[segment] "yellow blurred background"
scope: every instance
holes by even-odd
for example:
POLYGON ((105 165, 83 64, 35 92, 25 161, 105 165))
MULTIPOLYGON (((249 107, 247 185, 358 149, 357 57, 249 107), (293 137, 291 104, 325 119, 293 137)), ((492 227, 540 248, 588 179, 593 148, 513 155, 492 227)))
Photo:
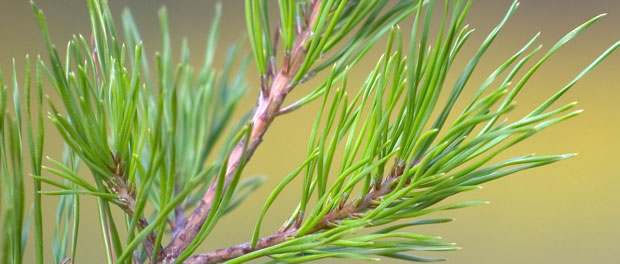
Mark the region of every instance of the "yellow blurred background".
MULTIPOLYGON (((457 196, 450 201, 481 199, 491 201, 490 205, 453 211, 436 215, 457 218, 455 222, 421 228, 415 231, 442 236, 447 241, 457 242, 464 249, 454 252, 421 253, 425 256, 446 257, 453 263, 620 263, 620 250, 617 243, 620 232, 620 164, 618 160, 620 125, 620 52, 611 56, 567 93, 560 103, 576 101, 586 112, 576 118, 552 127, 503 154, 503 158, 531 153, 546 154, 579 152, 578 156, 556 164, 519 173, 486 185, 484 189, 457 196)), ((541 68, 517 99, 518 105, 511 117, 523 115, 569 81, 611 44, 620 39, 620 0, 521 0, 521 6, 484 57, 455 109, 459 109, 492 70, 522 46, 532 36, 541 30, 540 43, 547 49, 566 33, 589 18, 601 13, 610 14, 564 47, 541 68)), ((238 209, 223 218, 199 251, 211 250, 248 241, 264 200, 275 185, 304 159, 307 139, 317 107, 316 102, 307 107, 276 119, 245 172, 245 176, 265 175, 268 181, 238 209)), ((160 38, 156 11, 164 4, 168 8, 173 45, 178 53, 182 37, 187 36, 195 65, 201 61, 208 27, 212 18, 215 1, 199 0, 111 0, 112 10, 118 24, 121 10, 127 6, 131 9, 141 30, 149 56, 159 47, 160 38)), ((23 68, 23 55, 46 54, 40 33, 27 0, 0 0, 0 63, 6 74, 15 56, 19 68, 23 68)), ((37 0, 47 17, 52 37, 58 47, 63 47, 73 34, 91 35, 85 0, 37 0)), ((476 31, 462 52, 447 83, 452 84, 455 76, 491 29, 498 23, 511 3, 511 0, 475 0, 467 21, 476 31)), ((77 263, 104 263, 105 259, 97 216, 95 200, 91 197, 83 197, 77 263)), ((226 1, 224 5, 218 60, 222 62, 225 45, 234 42, 246 32, 242 1, 226 1)), ((263 228, 265 235, 276 230, 295 207, 298 195, 291 187, 270 210, 263 228)), ((56 197, 44 197, 44 227, 46 263, 51 263, 51 236, 55 225, 56 197)), ((357 88, 384 48, 380 43, 352 73, 350 87, 357 88)), ((49 124, 44 153, 59 158, 61 151, 61 138, 49 124)), ((252 88, 239 106, 238 115, 253 106, 257 92, 256 70, 251 67, 248 75, 252 88)), ((312 82, 297 88, 292 96, 297 97, 312 89, 312 82)), ((26 264, 34 261, 32 237, 27 247, 26 264)), ((404 33, 411 29, 408 22, 402 25, 404 33)), ((343 263, 338 260, 328 260, 321 263, 343 263)), ((32 196, 31 190, 27 196, 30 204, 32 196)))

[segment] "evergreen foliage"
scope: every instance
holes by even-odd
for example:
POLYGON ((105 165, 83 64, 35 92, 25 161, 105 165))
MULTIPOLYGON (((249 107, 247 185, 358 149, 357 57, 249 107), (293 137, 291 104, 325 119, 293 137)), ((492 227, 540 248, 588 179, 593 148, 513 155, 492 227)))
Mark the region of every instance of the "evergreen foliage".
POLYGON ((426 218, 428 214, 486 203, 481 201, 438 204, 455 194, 479 188, 484 183, 524 170, 564 160, 574 155, 527 155, 490 163, 507 149, 550 126, 580 114, 573 103, 556 107, 557 100, 620 45, 619 41, 606 50, 571 81, 521 119, 509 123, 504 117, 515 105, 514 99, 541 65, 561 47, 603 16, 594 17, 564 36, 538 59, 537 33, 486 78, 472 98, 460 98, 477 65, 518 6, 515 1, 451 84, 446 81, 456 57, 473 32, 464 22, 472 1, 458 0, 437 4, 432 0, 278 0, 276 9, 265 0, 245 0, 249 46, 241 41, 227 48, 224 66, 218 70, 213 65, 222 9, 218 4, 209 33, 202 68, 191 67, 189 45, 184 40, 179 61, 173 61, 166 9, 159 11, 163 48, 151 58, 129 11, 122 14, 122 37, 105 0, 87 0, 92 36, 73 36, 61 57, 48 32, 45 15, 33 2, 33 11, 42 31, 50 61, 37 57, 32 66, 26 56, 25 80, 20 83, 14 63, 11 73, 12 110, 6 85, 0 88, 0 170, 2 174, 2 263, 21 263, 29 232, 33 233, 37 263, 43 263, 43 251, 52 251, 55 263, 75 262, 80 228, 80 199, 83 194, 96 197, 107 263, 240 263, 262 257, 269 263, 297 263, 326 258, 369 260, 388 258, 419 262, 443 260, 418 256, 415 252, 456 250, 455 244, 442 241, 439 237, 410 232, 414 226, 445 223, 452 219, 426 218), (196 250, 209 236, 223 215, 238 207, 265 179, 245 177, 243 171, 273 120, 314 101, 321 106, 309 136, 305 161, 282 180, 268 198, 246 243, 202 254, 196 250), (279 230, 269 230, 273 235, 262 238, 261 223, 280 194, 296 177, 302 180, 297 207, 279 230), (361 87, 349 87, 347 80, 349 72, 382 39, 387 39, 385 50, 361 87), (51 247, 42 242, 42 195, 60 195, 51 247), (52 122, 64 140, 63 160, 43 159, 44 122, 52 122), (230 120, 239 101, 248 89, 261 89, 255 108, 240 120, 230 120), (298 100, 285 104, 286 96, 321 71, 328 72, 325 79, 298 100), (260 76, 260 84, 248 84, 244 77, 252 59, 260 76), (24 180, 34 181, 34 205, 24 205, 24 180), (61 103, 43 102, 45 85, 50 85, 61 103), (404 31, 398 26, 405 18, 413 18, 413 27, 404 31), (454 109, 457 100, 467 100, 466 109, 454 109), (42 106, 48 103, 52 110, 44 121, 42 106), (122 210, 125 218, 113 218, 113 210, 122 210), (440 25, 431 23, 435 14, 442 14, 440 25), (25 173, 24 162, 30 162, 33 171, 25 173), (88 175, 77 171, 81 165, 88 169, 88 175), (268 18, 279 14, 276 26, 268 18), (442 93, 449 93, 446 101, 439 100, 442 93), (342 158, 335 158, 337 151, 344 153, 342 158))

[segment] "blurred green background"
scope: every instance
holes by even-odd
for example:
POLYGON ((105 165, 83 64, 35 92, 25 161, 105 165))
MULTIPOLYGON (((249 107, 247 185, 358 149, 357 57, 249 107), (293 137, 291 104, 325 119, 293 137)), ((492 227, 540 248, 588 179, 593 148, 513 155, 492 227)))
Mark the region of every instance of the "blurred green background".
MULTIPOLYGON (((547 154, 579 152, 578 156, 557 164, 520 173, 486 185, 484 189, 463 194, 451 200, 483 199, 491 201, 490 205, 448 212, 441 215, 458 219, 451 223, 426 227, 418 232, 440 235, 447 241, 457 242, 464 249, 454 252, 437 252, 423 255, 449 258, 451 263, 619 263, 620 253, 617 242, 620 235, 620 164, 618 158, 620 127, 620 53, 616 53, 581 81, 563 98, 562 102, 578 101, 585 112, 579 117, 553 127, 505 153, 502 159, 529 153, 547 154)), ((518 105, 510 116, 523 115, 569 81, 611 44, 620 38, 620 0, 522 0, 520 7, 481 62, 461 100, 461 106, 492 70, 538 32, 542 32, 541 42, 547 50, 562 36, 579 24, 600 13, 610 14, 563 48, 538 72, 517 99, 518 105)), ((246 176, 265 175, 268 180, 245 204, 222 220, 200 251, 206 251, 248 241, 264 199, 279 181, 305 158, 306 141, 317 107, 317 102, 275 121, 245 172, 246 176)), ((131 9, 141 29, 147 51, 151 54, 159 48, 160 38, 156 12, 163 4, 168 8, 173 45, 179 49, 182 37, 187 36, 196 66, 203 56, 203 48, 215 1, 199 0, 112 0, 110 4, 117 22, 123 7, 131 9)), ((27 0, 0 0, 0 63, 7 72, 14 56, 20 69, 23 65, 23 55, 46 54, 40 33, 27 0)), ((62 48, 73 34, 91 35, 85 0, 37 0, 38 5, 46 12, 53 41, 62 48)), ((477 30, 462 52, 448 83, 453 83, 454 77, 486 35, 499 22, 512 0, 475 0, 467 22, 477 30)), ((97 218, 95 199, 83 197, 77 263, 103 263, 105 258, 97 218)), ((226 1, 224 5, 218 59, 222 62, 225 45, 233 42, 246 33, 242 1, 226 1)), ((298 195, 292 187, 270 210, 263 228, 264 232, 274 232, 295 207, 298 195)), ((51 236, 55 223, 56 197, 43 197, 47 261, 51 262, 51 236)), ((380 44, 352 73, 350 87, 355 88, 367 75, 384 46, 380 44)), ((48 125, 44 154, 59 158, 61 152, 61 139, 53 127, 48 125)), ((256 71, 252 68, 247 75, 252 87, 240 105, 237 116, 253 106, 257 92, 256 71)), ((313 82, 297 87, 292 96, 297 97, 312 89, 313 82)), ((33 261, 33 245, 30 241, 27 248, 26 264, 33 261)), ((411 30, 408 22, 402 24, 403 32, 411 30)), ((337 259, 322 263, 340 263, 337 259)), ((31 202, 32 192, 26 195, 31 202)))

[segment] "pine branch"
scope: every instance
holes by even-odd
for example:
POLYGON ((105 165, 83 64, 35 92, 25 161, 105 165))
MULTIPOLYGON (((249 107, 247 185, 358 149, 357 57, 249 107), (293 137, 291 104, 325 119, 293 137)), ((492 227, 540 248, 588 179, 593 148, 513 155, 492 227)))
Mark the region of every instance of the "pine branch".
MULTIPOLYGON (((532 123, 528 119, 543 112, 539 110, 520 121, 505 127, 501 125, 486 133, 498 117, 509 109, 508 104, 513 96, 504 101, 497 112, 489 112, 489 108, 499 97, 493 94, 477 102, 473 102, 457 120, 434 148, 428 149, 428 145, 434 140, 453 104, 481 56, 517 6, 515 2, 504 19, 488 37, 455 86, 448 103, 435 123, 432 130, 424 134, 404 134, 406 138, 412 136, 410 144, 397 159, 391 173, 384 179, 381 172, 390 151, 399 152, 399 148, 377 151, 377 163, 370 165, 351 179, 346 187, 341 186, 347 174, 339 175, 331 188, 320 190, 328 174, 333 147, 325 147, 325 137, 332 126, 338 127, 331 142, 338 143, 348 129, 340 130, 348 123, 356 124, 358 116, 349 116, 354 106, 344 104, 342 118, 336 125, 334 120, 335 110, 342 101, 346 79, 330 107, 325 132, 317 145, 319 156, 309 153, 307 161, 298 169, 285 178, 268 199, 257 225, 252 241, 235 246, 187 258, 186 263, 217 263, 231 260, 231 263, 239 263, 261 256, 270 256, 278 260, 301 261, 328 257, 359 258, 373 251, 355 253, 354 244, 342 238, 360 228, 376 225, 388 224, 399 219, 417 216, 440 210, 454 209, 484 203, 475 201, 431 208, 427 208, 457 193, 478 188, 478 184, 521 170, 547 164, 570 157, 566 155, 535 157, 527 156, 486 168, 479 169, 484 163, 506 148, 530 136, 534 133, 552 124, 576 115, 579 111, 533 126, 533 131, 524 133, 473 165, 447 176, 446 172, 485 152, 505 139, 502 133, 521 134, 511 129, 532 123), (315 182, 304 181, 304 189, 312 190, 318 185, 320 199, 307 220, 302 222, 304 206, 298 207, 292 217, 277 234, 260 239, 256 237, 264 213, 281 190, 309 163, 318 171, 315 182), (345 204, 352 184, 365 178, 365 183, 362 189, 362 199, 345 204), (454 135, 467 136, 477 124, 490 119, 481 133, 469 142, 465 142, 454 135), (507 171, 498 169, 516 164, 527 164, 507 171), (405 161, 414 158, 412 164, 405 166, 405 161), (335 245, 332 241, 341 241, 340 249, 335 245), (372 176, 366 173, 376 170, 376 175, 372 176), (339 250, 349 251, 338 256, 339 250), (291 230, 291 219, 296 223, 291 230), (476 107, 477 114, 470 117, 476 107), (284 243, 290 244, 288 250, 284 243)), ((448 35, 445 47, 438 46, 432 59, 440 58, 439 63, 451 64, 451 58, 444 57, 450 49, 458 50, 462 42, 469 35, 461 33, 459 37, 448 35)), ((382 76, 378 77, 383 62, 380 61, 367 83, 385 84, 386 72, 399 65, 398 52, 385 62, 382 76)), ((392 251, 377 244, 367 246, 376 250, 375 255, 422 261, 423 258, 401 254, 409 247, 392 251)), ((576 29, 558 42, 541 62, 572 37, 598 19, 597 16, 576 29)), ((384 139, 369 137, 365 152, 371 147, 394 145, 384 139)), ((365 90, 379 89, 371 112, 384 101, 382 89, 368 85, 365 90)), ((583 72, 589 71, 620 44, 615 44, 583 72)), ((459 14, 448 31, 455 35, 463 16, 459 14)), ((435 243, 429 250, 455 249, 447 244, 435 243)), ((435 102, 430 105, 412 112, 419 115, 433 110, 435 102)), ((536 122, 570 108, 570 105, 548 113, 536 122)), ((409 117, 402 111, 394 123, 398 125, 409 117)), ((430 73, 430 80, 435 81, 435 77, 445 78, 444 74, 439 71, 430 73)), ((348 142, 344 161, 354 156, 356 152, 350 153, 348 142)), ((309 145, 315 146, 314 137, 318 122, 316 122, 309 145)), ((387 129, 376 123, 370 123, 373 130, 387 129)), ((386 228, 380 234, 390 237, 390 231, 397 228, 386 228)), ((389 117, 388 112, 374 117, 379 119, 389 117)), ((390 55, 391 37, 385 54, 390 55)), ((388 110, 395 99, 388 97, 388 110)), ((545 103, 537 109, 547 108, 551 103, 545 103)), ((344 166, 343 171, 357 171, 344 166)), ((438 87, 431 93, 438 93, 442 87, 438 87)), ((414 126, 424 127, 425 121, 414 126)), ((468 5, 463 8, 462 14, 466 13, 468 5)), ((521 86, 517 86, 513 93, 518 92, 521 86)), ((408 91, 407 97, 415 96, 408 91)), ((403 139, 396 136, 394 141, 403 139)), ((457 5, 456 10, 460 10, 461 6, 457 5)), ((498 92, 505 88, 501 85, 498 92)), ((530 46, 530 41, 523 50, 530 46)))
MULTIPOLYGON (((395 165, 394 169, 387 179, 374 187, 364 198, 359 201, 353 201, 347 204, 340 204, 337 210, 331 212, 324 216, 316 226, 306 234, 311 234, 323 231, 331 228, 341 220, 348 218, 361 218, 366 210, 375 207, 382 197, 392 192, 397 185, 396 183, 403 172, 404 167, 395 165)), ((280 231, 273 235, 259 239, 253 248, 251 242, 248 242, 227 248, 193 256, 182 262, 188 264, 211 264, 224 262, 252 252, 277 245, 297 236, 298 223, 295 228, 280 231)))
MULTIPOLYGON (((133 218, 136 203, 135 193, 126 185, 121 185, 114 190, 118 193, 120 199, 119 206, 129 217, 133 218)), ((148 257, 151 258, 154 249, 156 244, 156 233, 150 232, 144 241, 143 245, 148 257)), ((147 219, 143 216, 139 217, 137 224, 140 230, 143 230, 147 228, 149 224, 147 219)), ((161 253, 161 244, 156 246, 160 248, 161 253)))
POLYGON ((252 247, 250 242, 248 242, 227 248, 218 250, 212 252, 191 256, 182 263, 189 264, 208 264, 221 263, 238 257, 254 251, 263 249, 277 245, 284 242, 289 238, 294 237, 296 230, 293 229, 282 233, 278 233, 268 237, 262 238, 259 240, 255 247, 252 247))
MULTIPOLYGON (((268 90, 261 92, 252 117, 251 122, 253 125, 253 129, 249 138, 244 138, 238 143, 229 156, 225 179, 224 188, 228 187, 234 175, 238 168, 242 156, 246 154, 246 159, 250 159, 256 149, 262 141, 263 136, 277 115, 280 109, 284 99, 295 86, 293 79, 295 73, 299 70, 306 55, 305 45, 311 35, 311 30, 314 25, 321 4, 321 0, 317 0, 312 3, 307 27, 302 30, 293 47, 290 57, 286 59, 282 67, 275 76, 268 90), (247 143, 247 148, 244 153, 243 147, 247 143)), ((173 260, 184 250, 195 237, 206 219, 214 200, 216 189, 218 183, 214 182, 210 186, 188 219, 183 229, 178 232, 165 250, 163 262, 173 260)))
MULTIPOLYGON (((435 212, 486 203, 473 201, 443 205, 439 203, 459 193, 480 188, 483 183, 528 169, 553 163, 575 155, 521 156, 488 165, 507 149, 550 126, 581 114, 581 110, 570 112, 575 102, 552 109, 552 105, 584 76, 620 46, 616 42, 570 82, 527 115, 513 122, 497 122, 514 107, 515 97, 541 65, 561 47, 603 16, 594 17, 563 37, 517 80, 521 70, 542 48, 532 48, 538 34, 491 73, 455 120, 448 118, 484 54, 519 4, 515 1, 460 73, 444 104, 440 104, 454 60, 472 32, 464 22, 472 1, 446 1, 438 30, 432 29, 435 0, 338 0, 278 1, 280 19, 273 29, 270 24, 269 0, 247 0, 245 13, 251 52, 259 74, 259 95, 252 111, 228 129, 230 118, 247 85, 243 78, 250 59, 242 56, 241 44, 229 46, 221 72, 213 67, 221 8, 218 4, 208 38, 203 66, 197 71, 191 65, 187 41, 182 44, 179 63, 173 62, 167 13, 164 7, 159 12, 163 48, 155 57, 156 78, 151 80, 148 60, 136 25, 129 12, 123 13, 124 43, 120 42, 107 0, 87 0, 92 32, 90 41, 79 35, 70 40, 63 59, 52 42, 43 13, 33 4, 49 55, 49 66, 37 59, 35 76, 38 90, 38 131, 33 130, 33 116, 28 102, 26 132, 35 186, 35 242, 38 264, 43 258, 41 195, 60 195, 53 239, 53 252, 56 263, 75 263, 81 195, 96 196, 101 233, 108 263, 240 263, 267 256, 275 262, 297 263, 326 258, 377 260, 377 256, 410 261, 441 261, 408 254, 412 250, 441 251, 459 249, 436 236, 422 235, 399 229, 417 225, 443 223, 450 219, 426 219, 394 224, 400 220, 420 217, 435 212), (322 101, 309 137, 306 159, 273 189, 260 213, 250 242, 202 254, 193 255, 224 215, 234 209, 263 182, 260 177, 243 180, 242 173, 277 116, 292 112, 321 97, 322 101), (42 78, 46 76, 60 99, 60 108, 51 99, 49 117, 66 143, 62 162, 47 158, 53 167, 42 166, 43 133, 42 103, 42 78), (274 201, 300 174, 302 184, 298 206, 275 234, 261 238, 261 225, 274 201), (348 73, 387 33, 387 48, 354 96, 349 96, 348 73), (284 102, 293 89, 326 68, 332 71, 314 90, 285 106, 284 102), (410 16, 414 17, 408 50, 404 46, 399 22, 410 16), (127 237, 122 237, 110 204, 123 211, 127 237), (224 143, 214 160, 208 159, 219 139, 224 143), (92 181, 77 172, 81 163, 90 170, 92 181), (166 247, 161 246, 168 231, 173 236, 166 247), (60 189, 42 192, 40 183, 60 189), (43 170, 59 177, 60 181, 41 174, 43 170), (282 49, 281 62, 275 59, 282 49), (227 129, 227 139, 220 139, 227 129)), ((0 168, 6 208, 0 208, 7 216, 3 228, 2 262, 21 263, 30 225, 24 211, 24 164, 21 101, 14 63, 12 74, 14 118, 5 111, 8 97, 0 72, 0 168)), ((30 99, 30 65, 26 63, 26 99, 30 99)))

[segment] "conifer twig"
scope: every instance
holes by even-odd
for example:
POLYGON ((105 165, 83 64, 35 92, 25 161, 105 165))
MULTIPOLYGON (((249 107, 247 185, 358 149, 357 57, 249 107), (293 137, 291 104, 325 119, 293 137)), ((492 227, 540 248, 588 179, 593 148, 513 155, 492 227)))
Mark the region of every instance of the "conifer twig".
MULTIPOLYGON (((134 217, 135 199, 135 195, 131 193, 131 192, 127 186, 122 187, 124 188, 117 189, 121 199, 126 202, 120 205, 121 209, 130 217, 134 217)), ((148 257, 150 258, 152 254, 155 247, 156 235, 151 231, 144 241, 143 245, 148 257)), ((141 230, 145 229, 149 224, 147 219, 143 215, 138 220, 138 228, 141 230)))
MULTIPOLYGON (((395 165, 394 169, 389 177, 386 178, 382 183, 377 185, 361 200, 352 201, 325 215, 321 220, 308 234, 319 232, 328 229, 341 220, 351 217, 358 218, 363 216, 364 211, 373 207, 384 195, 388 194, 394 190, 399 178, 403 172, 403 166, 395 165)), ((189 264, 211 264, 223 262, 249 253, 258 250, 276 245, 296 236, 297 227, 277 233, 270 236, 259 239, 255 247, 251 248, 251 242, 248 242, 227 248, 193 256, 187 259, 184 263, 189 264)))
MULTIPOLYGON (((115 163, 115 167, 111 169, 114 175, 115 180, 115 184, 111 184, 111 185, 120 198, 121 203, 118 204, 129 217, 134 217, 134 214, 136 206, 136 198, 135 193, 127 183, 125 176, 125 168, 120 160, 113 154, 113 159, 115 163)), ((148 257, 151 258, 156 242, 156 233, 150 232, 144 241, 143 245, 148 257)), ((140 230, 145 229, 149 225, 148 220, 143 216, 139 216, 137 224, 140 230)))
POLYGON ((515 98, 545 60, 604 15, 593 17, 558 40, 532 67, 524 67, 542 48, 535 46, 538 34, 493 71, 459 114, 455 107, 486 52, 519 5, 516 0, 474 53, 453 84, 450 78, 459 52, 473 31, 464 23, 473 0, 445 1, 440 27, 434 28, 435 1, 431 0, 278 0, 279 21, 272 27, 271 0, 245 0, 245 16, 250 49, 259 74, 258 96, 254 109, 230 127, 231 116, 248 85, 244 77, 250 60, 238 43, 228 48, 222 70, 213 67, 222 6, 216 5, 201 69, 194 68, 190 62, 190 51, 186 40, 182 44, 179 63, 174 62, 166 8, 158 12, 162 36, 162 51, 155 54, 156 78, 151 78, 152 69, 135 22, 128 11, 123 13, 124 38, 119 37, 107 0, 87 0, 92 33, 90 41, 80 35, 69 40, 63 59, 52 41, 43 12, 31 3, 48 51, 49 64, 37 58, 34 79, 38 95, 36 115, 31 110, 31 68, 26 55, 25 80, 20 86, 14 60, 11 72, 13 108, 7 111, 8 94, 0 69, 0 167, 4 220, 0 263, 23 263, 31 216, 25 216, 24 160, 30 155, 35 198, 34 206, 36 263, 43 263, 41 195, 59 195, 52 249, 55 263, 75 263, 80 217, 80 195, 95 196, 107 263, 219 263, 236 264, 267 257, 278 263, 299 263, 328 258, 375 260, 381 257, 418 262, 442 261, 410 254, 420 251, 446 251, 459 249, 452 243, 442 241, 440 237, 412 232, 408 227, 449 222, 447 218, 419 219, 427 214, 488 203, 484 201, 467 201, 444 205, 439 203, 459 193, 480 188, 484 183, 525 170, 567 159, 576 154, 544 155, 523 155, 491 164, 501 153, 548 127, 581 114, 581 110, 571 111, 575 103, 555 107, 558 99, 620 46, 620 41, 613 44, 568 83, 533 110, 516 121, 503 120, 515 104, 515 98), (237 207, 264 182, 261 177, 243 178, 244 169, 276 117, 296 110, 321 97, 321 104, 309 136, 305 160, 281 180, 264 202, 249 242, 201 254, 196 252, 222 218, 237 207), (46 76, 61 102, 49 99, 49 118, 65 142, 62 161, 46 158, 54 166, 42 166, 44 130, 43 113, 43 81, 46 76), (301 181, 300 201, 281 227, 269 236, 263 236, 262 225, 276 199, 296 181, 301 181), (385 35, 389 35, 385 51, 355 94, 350 94, 349 72, 385 35), (285 106, 283 101, 295 87, 328 68, 332 70, 315 89, 285 106), (399 23, 410 16, 414 19, 407 48, 399 23), (27 125, 23 128, 21 101, 26 101, 27 125), (80 174, 80 163, 89 168, 92 181, 80 174), (110 203, 124 214, 121 221, 114 216, 110 203), (225 143, 212 162, 212 153, 219 143, 225 143), (40 189, 43 182, 59 190, 40 189), (446 101, 443 97, 448 86, 452 86, 446 101), (126 230, 119 230, 119 221, 126 224, 126 230), (406 219, 416 219, 406 223, 396 223, 406 219))
MULTIPOLYGON (((274 77, 270 87, 267 91, 261 91, 251 121, 254 125, 249 139, 244 137, 236 146, 229 156, 225 182, 224 187, 228 186, 241 161, 242 156, 246 155, 247 159, 250 159, 255 150, 262 141, 263 136, 271 123, 278 114, 282 105, 284 99, 294 87, 293 79, 297 71, 301 66, 306 54, 306 50, 303 45, 312 37, 312 28, 315 22, 321 5, 321 0, 312 1, 311 12, 308 17, 308 24, 299 35, 291 51, 290 58, 287 56, 280 70, 274 77), (246 153, 243 153, 244 141, 248 141, 246 153)), ((164 256, 164 261, 170 260, 176 258, 191 242, 197 234, 206 219, 212 205, 216 191, 217 181, 214 181, 210 186, 192 213, 188 218, 184 227, 177 234, 165 250, 164 256)))

